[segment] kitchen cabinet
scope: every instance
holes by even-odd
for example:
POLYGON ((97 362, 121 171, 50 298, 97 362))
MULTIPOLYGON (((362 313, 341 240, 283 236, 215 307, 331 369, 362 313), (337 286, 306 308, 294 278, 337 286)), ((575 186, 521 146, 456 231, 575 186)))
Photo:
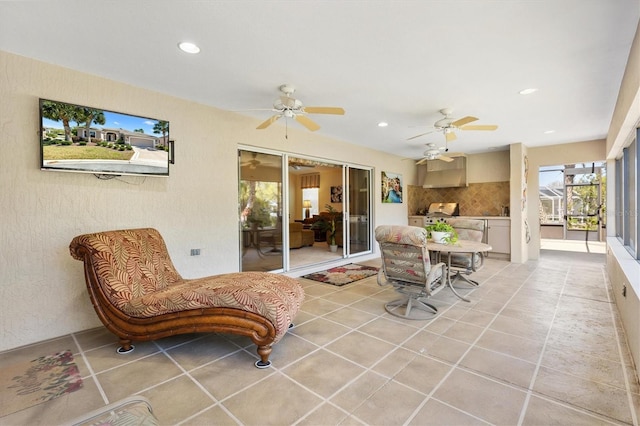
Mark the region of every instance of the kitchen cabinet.
POLYGON ((424 216, 409 216, 408 226, 424 227, 424 216))
POLYGON ((505 254, 510 254, 510 218, 488 218, 487 241, 492 247, 492 253, 505 254))
MULTIPOLYGON (((495 216, 455 216, 461 219, 477 219, 486 221, 486 227, 485 238, 482 240, 492 246, 492 250, 489 254, 498 257, 505 257, 510 258, 511 249, 510 244, 510 225, 511 221, 509 217, 495 216)), ((428 219, 426 216, 408 216, 408 222, 409 226, 425 227, 428 219)))

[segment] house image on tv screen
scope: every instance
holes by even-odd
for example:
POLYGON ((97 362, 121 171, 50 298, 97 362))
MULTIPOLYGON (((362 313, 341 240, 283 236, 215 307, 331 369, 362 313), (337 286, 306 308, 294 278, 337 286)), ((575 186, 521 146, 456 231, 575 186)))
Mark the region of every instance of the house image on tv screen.
POLYGON ((119 141, 124 141, 125 144, 142 148, 161 148, 168 145, 168 136, 161 136, 159 137, 138 132, 135 132, 123 129, 115 129, 103 128, 99 129, 91 128, 87 131, 86 127, 77 130, 78 137, 85 139, 89 138, 106 142, 111 142, 115 143, 119 141))

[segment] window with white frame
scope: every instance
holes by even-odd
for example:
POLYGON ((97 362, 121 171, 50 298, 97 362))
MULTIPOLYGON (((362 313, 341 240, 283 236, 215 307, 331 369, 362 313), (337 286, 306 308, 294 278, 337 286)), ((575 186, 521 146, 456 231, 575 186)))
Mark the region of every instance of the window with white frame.
POLYGON ((629 146, 623 149, 622 157, 616 161, 616 169, 617 171, 615 185, 616 219, 615 217, 616 229, 616 235, 630 254, 637 260, 640 260, 640 248, 638 243, 640 239, 640 218, 638 215, 638 191, 640 187, 640 174, 638 170, 640 163, 640 156, 638 148, 638 139, 640 139, 640 129, 636 129, 636 137, 629 146))
POLYGON ((318 200, 319 188, 307 188, 302 190, 303 199, 302 203, 303 213, 305 218, 307 217, 306 213, 306 209, 309 208, 309 217, 319 214, 319 202, 318 200))

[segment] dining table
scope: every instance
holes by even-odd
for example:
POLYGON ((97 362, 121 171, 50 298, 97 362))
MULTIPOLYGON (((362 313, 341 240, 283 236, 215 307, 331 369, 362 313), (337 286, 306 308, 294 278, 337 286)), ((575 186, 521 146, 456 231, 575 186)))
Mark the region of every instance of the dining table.
POLYGON ((460 239, 453 243, 437 243, 431 240, 428 240, 427 245, 427 251, 435 253, 435 260, 438 262, 443 262, 446 264, 447 274, 447 284, 456 296, 465 301, 470 303, 470 300, 459 294, 453 286, 451 274, 451 257, 453 253, 471 254, 491 251, 492 249, 491 245, 477 241, 465 240, 460 239), (443 261, 443 254, 445 255, 443 261))

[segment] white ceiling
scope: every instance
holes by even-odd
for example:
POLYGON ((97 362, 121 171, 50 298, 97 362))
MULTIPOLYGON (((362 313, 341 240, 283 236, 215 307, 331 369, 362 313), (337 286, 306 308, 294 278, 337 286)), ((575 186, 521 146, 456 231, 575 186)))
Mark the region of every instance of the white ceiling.
MULTIPOLYGON (((0 49, 32 58, 229 110, 270 108, 283 82, 297 87, 294 96, 308 106, 342 106, 346 116, 310 115, 321 127, 319 134, 417 159, 430 141, 444 146, 444 135, 434 133, 409 142, 405 139, 428 131, 445 107, 453 108, 455 118, 472 115, 481 119, 474 124, 498 124, 498 131, 458 131, 458 139, 450 144, 451 151, 473 153, 505 148, 510 144, 520 142, 530 147, 597 139, 606 137, 627 59, 640 15, 640 0, 484 0, 358 1, 136 0, 51 0, 47 1, 0 1, 0 49), (199 55, 186 55, 176 47, 184 39, 200 45, 199 55), (540 90, 525 97, 517 92, 532 86, 540 90), (377 128, 378 121, 389 122, 388 128, 377 128)), ((252 111, 256 126, 272 114, 268 111, 252 111)), ((285 136, 284 119, 275 123, 285 136)))

